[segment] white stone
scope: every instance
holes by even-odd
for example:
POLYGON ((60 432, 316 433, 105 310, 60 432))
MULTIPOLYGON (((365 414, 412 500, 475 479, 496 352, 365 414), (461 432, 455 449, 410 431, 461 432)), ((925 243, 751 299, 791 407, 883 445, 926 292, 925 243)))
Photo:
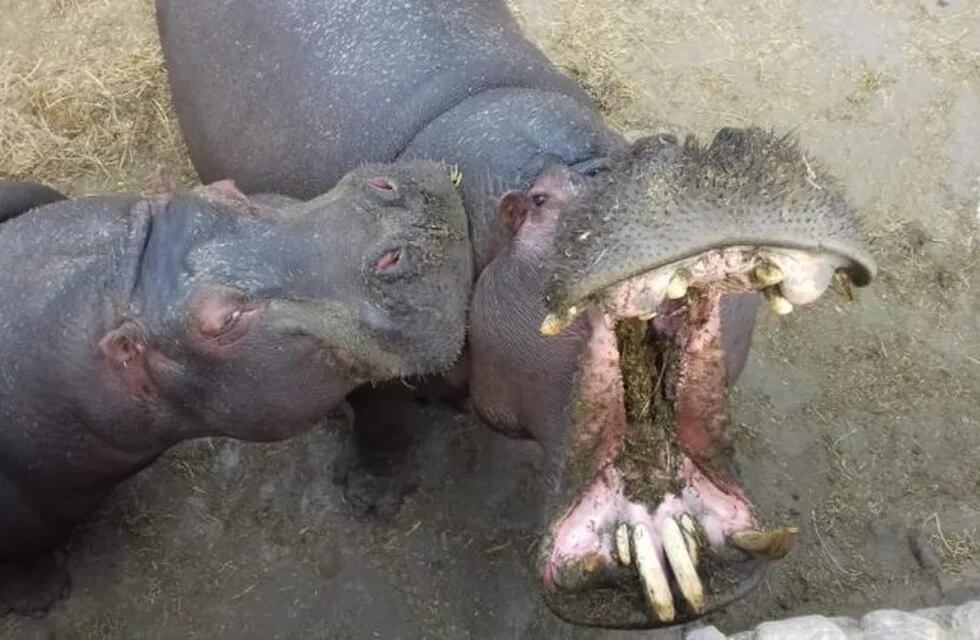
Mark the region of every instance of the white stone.
POLYGON ((962 638, 972 640, 980 640, 980 601, 973 601, 965 604, 955 609, 952 615, 951 625, 955 634, 957 631, 962 638))
POLYGON ((943 638, 944 633, 941 627, 931 620, 898 610, 882 609, 869 613, 862 618, 861 624, 866 640, 931 640, 943 638))
POLYGON ((766 622, 755 628, 755 640, 847 640, 847 634, 826 617, 813 615, 798 617, 775 622, 766 622))

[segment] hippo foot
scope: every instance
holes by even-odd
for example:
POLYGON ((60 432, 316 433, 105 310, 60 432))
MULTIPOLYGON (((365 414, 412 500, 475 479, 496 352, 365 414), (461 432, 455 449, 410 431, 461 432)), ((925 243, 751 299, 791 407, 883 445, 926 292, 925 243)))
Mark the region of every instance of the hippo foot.
POLYGON ((67 597, 71 588, 70 578, 65 563, 65 556, 63 552, 52 553, 48 552, 20 559, 0 561, 0 616, 12 613, 37 618, 43 617, 55 602, 67 597))
POLYGON ((396 515, 405 497, 417 488, 418 481, 410 450, 406 449, 394 451, 375 451, 355 442, 349 442, 345 454, 340 457, 336 463, 334 479, 337 484, 343 486, 345 499, 355 515, 360 518, 374 517, 383 520, 390 520, 396 515))

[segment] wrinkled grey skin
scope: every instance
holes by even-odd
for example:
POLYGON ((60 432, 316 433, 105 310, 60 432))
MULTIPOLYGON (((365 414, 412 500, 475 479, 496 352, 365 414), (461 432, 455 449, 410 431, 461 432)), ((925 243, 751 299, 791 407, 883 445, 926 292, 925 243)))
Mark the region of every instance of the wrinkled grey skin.
MULTIPOLYGON (((345 170, 362 162, 425 157, 459 167, 477 276, 499 261, 498 272, 509 274, 482 282, 485 315, 473 315, 473 332, 493 338, 470 346, 474 361, 484 362, 483 378, 521 387, 528 406, 518 411, 501 389, 476 407, 491 425, 511 435, 534 435, 552 459, 567 457, 566 380, 557 373, 575 364, 582 337, 562 335, 548 341, 522 333, 543 315, 549 272, 566 281, 585 264, 573 256, 566 262, 552 250, 564 206, 604 181, 633 180, 625 163, 609 165, 608 159, 630 155, 629 145, 601 119, 590 99, 524 38, 503 0, 416 0, 394 3, 383 0, 284 0, 273 4, 256 0, 156 0, 157 17, 176 109, 195 167, 205 180, 231 176, 248 191, 272 190, 303 198, 330 186, 345 170), (534 259, 515 261, 521 224, 502 223, 497 204, 508 191, 533 189, 552 199, 545 205, 554 224, 537 227, 534 259), (549 188, 552 171, 575 189, 549 188), (509 370, 489 364, 489 360, 507 361, 509 370)), ((358 417, 350 466, 340 470, 356 512, 388 514, 396 508, 406 484, 403 461, 411 436, 398 427, 400 407, 391 398, 382 403, 371 390, 360 389, 353 402, 358 417)), ((612 281, 625 270, 636 274, 661 263, 653 242, 633 253, 622 239, 625 225, 608 225, 607 202, 595 198, 585 207, 572 207, 562 228, 607 228, 618 271, 590 273, 591 282, 612 281)), ((754 295, 728 302, 722 318, 729 372, 739 372, 749 348, 759 296, 754 295)), ((707 250, 692 233, 683 232, 673 240, 694 252, 707 250)), ((455 371, 465 380, 468 358, 455 371)), ((530 204, 523 209, 530 216, 537 208, 530 204)), ((549 483, 557 496, 564 489, 549 483)))
POLYGON ((67 573, 52 551, 63 545, 73 526, 96 506, 113 487, 181 440, 206 436, 225 436, 254 441, 274 441, 301 433, 337 409, 350 391, 361 383, 447 369, 458 356, 462 344, 471 259, 461 202, 444 167, 431 163, 406 163, 394 166, 369 165, 352 172, 324 197, 274 210, 261 207, 224 182, 187 193, 150 198, 100 197, 58 201, 38 208, 51 193, 35 185, 37 200, 23 199, 24 185, 0 182, 0 209, 9 218, 0 225, 0 269, 5 275, 0 304, 0 612, 41 613, 68 590, 67 573))

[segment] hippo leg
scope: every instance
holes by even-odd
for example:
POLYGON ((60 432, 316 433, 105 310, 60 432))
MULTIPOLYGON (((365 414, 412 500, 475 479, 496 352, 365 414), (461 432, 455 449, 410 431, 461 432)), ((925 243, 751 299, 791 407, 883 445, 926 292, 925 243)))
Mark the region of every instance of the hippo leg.
POLYGON ((0 616, 12 612, 22 615, 38 617, 46 613, 55 602, 68 596, 71 586, 65 560, 65 554, 61 552, 45 552, 38 554, 0 562, 0 616))
POLYGON ((338 459, 335 470, 335 482, 345 487, 345 497, 355 514, 360 517, 372 516, 388 520, 396 514, 404 497, 416 488, 418 482, 414 459, 415 433, 403 420, 415 398, 405 390, 389 386, 365 387, 355 391, 349 398, 355 418, 344 452, 338 459))

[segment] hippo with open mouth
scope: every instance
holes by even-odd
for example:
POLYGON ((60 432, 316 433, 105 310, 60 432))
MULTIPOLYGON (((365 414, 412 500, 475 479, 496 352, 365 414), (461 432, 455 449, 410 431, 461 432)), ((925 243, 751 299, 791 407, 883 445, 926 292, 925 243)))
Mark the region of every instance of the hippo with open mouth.
MULTIPOLYGON (((478 278, 470 315, 470 342, 453 378, 468 377, 474 405, 485 421, 506 434, 537 439, 547 454, 552 521, 546 524, 541 581, 551 608, 569 622, 610 627, 658 627, 688 621, 743 594, 758 581, 760 558, 779 558, 793 543, 792 529, 764 531, 731 474, 727 405, 730 386, 743 366, 762 297, 781 313, 818 298, 836 272, 848 273, 857 285, 868 283, 876 270, 841 193, 791 141, 754 130, 725 130, 707 147, 655 137, 630 144, 603 121, 589 97, 524 37, 503 0, 285 0, 281 2, 156 0, 157 17, 176 109, 194 165, 204 180, 233 177, 244 189, 310 197, 362 162, 424 158, 457 166, 478 278)), ((398 503, 406 437, 397 419, 376 419, 382 401, 369 391, 360 396, 347 496, 364 513, 398 503)))
POLYGON ((542 547, 540 573, 549 605, 562 617, 580 623, 620 627, 641 627, 689 620, 731 602, 756 584, 769 561, 787 554, 797 535, 792 527, 765 529, 733 474, 729 390, 744 365, 756 310, 764 297, 779 315, 818 299, 838 272, 866 285, 875 270, 852 213, 833 183, 791 142, 757 130, 724 130, 705 148, 692 139, 681 144, 669 138, 646 138, 612 161, 606 174, 588 180, 560 166, 545 173, 528 192, 510 192, 501 201, 501 217, 515 238, 479 276, 470 313, 471 392, 474 406, 486 422, 508 434, 528 436, 543 444, 547 457, 549 518, 542 547))

